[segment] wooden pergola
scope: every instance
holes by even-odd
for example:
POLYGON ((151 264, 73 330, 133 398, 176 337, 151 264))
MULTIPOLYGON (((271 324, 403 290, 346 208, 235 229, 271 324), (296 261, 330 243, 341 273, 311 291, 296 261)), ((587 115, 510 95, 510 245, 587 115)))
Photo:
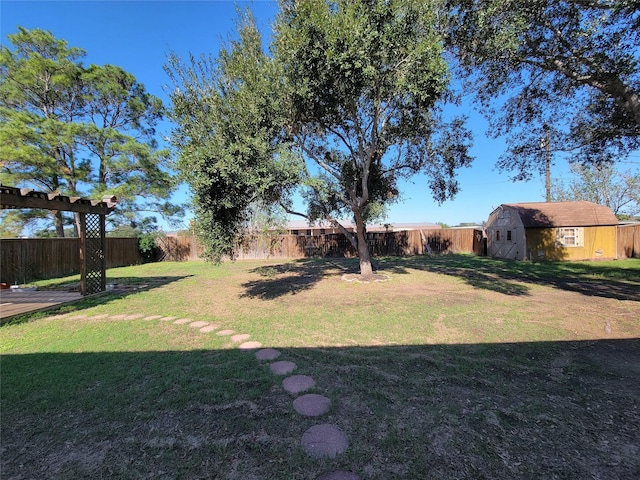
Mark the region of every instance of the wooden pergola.
POLYGON ((81 277, 80 290, 83 295, 98 293, 106 290, 106 263, 105 256, 106 216, 115 210, 116 202, 116 197, 110 196, 98 201, 77 197, 71 197, 53 193, 47 193, 0 185, 0 209, 43 209, 53 211, 67 211, 79 214, 79 250, 81 277))

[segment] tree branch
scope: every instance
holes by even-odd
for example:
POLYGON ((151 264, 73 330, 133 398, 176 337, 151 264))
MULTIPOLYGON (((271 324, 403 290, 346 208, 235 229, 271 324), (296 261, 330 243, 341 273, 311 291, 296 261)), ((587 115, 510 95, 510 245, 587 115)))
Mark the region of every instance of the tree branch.
POLYGON ((299 216, 308 220, 309 220, 309 216, 305 214, 300 212, 295 211, 286 206, 283 202, 279 202, 279 204, 287 214, 299 216))
POLYGON ((310 148, 306 146, 304 140, 302 139, 298 143, 303 152, 310 158, 319 166, 329 174, 337 180, 340 181, 341 177, 339 172, 336 172, 333 168, 318 157, 310 148))

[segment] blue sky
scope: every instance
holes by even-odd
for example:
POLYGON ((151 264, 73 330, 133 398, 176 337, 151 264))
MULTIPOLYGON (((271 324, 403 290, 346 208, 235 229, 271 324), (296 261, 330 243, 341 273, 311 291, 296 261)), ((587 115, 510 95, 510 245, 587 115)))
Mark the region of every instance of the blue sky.
MULTIPOLYGON (((57 38, 66 40, 69 46, 80 47, 86 51, 85 64, 111 64, 118 65, 134 75, 148 90, 168 104, 167 90, 169 81, 163 69, 168 54, 172 51, 185 58, 188 54, 217 54, 222 41, 235 31, 236 7, 250 6, 262 30, 268 34, 271 22, 277 10, 277 2, 269 1, 238 2, 212 0, 192 1, 58 1, 1 0, 0 5, 0 35, 3 46, 7 44, 6 36, 17 31, 17 26, 50 30, 57 38)), ((425 178, 418 176, 401 187, 404 200, 390 208, 388 222, 393 223, 415 222, 443 222, 454 225, 464 222, 477 222, 485 220, 494 208, 503 203, 544 201, 544 178, 536 178, 528 182, 512 183, 507 174, 501 174, 494 169, 496 161, 505 148, 503 141, 487 138, 485 134, 487 125, 483 118, 469 107, 465 112, 470 116, 468 127, 474 132, 473 166, 458 173, 461 191, 454 199, 439 205, 433 200, 425 178)), ((552 169, 552 178, 566 177, 568 169, 564 160, 558 159, 552 169)), ((188 197, 188 189, 183 187, 174 198, 182 203, 188 197)), ((167 122, 159 134, 166 135, 171 127, 167 122)))

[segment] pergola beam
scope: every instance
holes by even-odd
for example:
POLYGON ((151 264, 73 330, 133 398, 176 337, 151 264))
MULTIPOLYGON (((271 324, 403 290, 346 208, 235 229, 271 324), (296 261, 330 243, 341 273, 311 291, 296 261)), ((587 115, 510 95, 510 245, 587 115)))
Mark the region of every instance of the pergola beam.
POLYGON ((103 197, 102 201, 91 200, 79 197, 73 197, 34 191, 30 189, 21 189, 13 187, 0 186, 0 202, 3 209, 9 208, 18 209, 29 208, 76 212, 81 213, 90 213, 106 215, 112 212, 116 204, 116 197, 112 196, 103 197))

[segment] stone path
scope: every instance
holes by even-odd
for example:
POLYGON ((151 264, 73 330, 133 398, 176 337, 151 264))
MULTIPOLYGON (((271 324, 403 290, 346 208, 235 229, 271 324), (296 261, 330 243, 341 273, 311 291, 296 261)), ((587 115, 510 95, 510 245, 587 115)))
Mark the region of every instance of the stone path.
MULTIPOLYGON (((301 446, 306 453, 315 458, 333 458, 347 450, 348 446, 348 437, 338 426, 331 424, 319 424, 311 427, 302 435, 301 446)), ((330 410, 331 403, 330 399, 320 394, 308 393, 297 397, 293 401, 293 409, 301 415, 309 417, 319 417, 326 413, 330 410)), ((284 389, 293 396, 308 391, 316 385, 313 378, 306 375, 297 374, 286 377, 282 383, 284 389)), ((293 362, 285 360, 274 361, 269 365, 271 372, 276 375, 287 375, 297 369, 297 365, 293 362)), ((360 476, 352 472, 342 471, 332 471, 322 475, 318 480, 361 480, 360 476)), ((281 353, 277 349, 267 348, 256 351, 255 356, 258 361, 270 361, 280 357, 281 353)))
MULTIPOLYGON (((136 320, 171 322, 176 325, 186 325, 203 333, 214 333, 218 336, 228 336, 230 341, 234 343, 239 343, 238 348, 242 350, 255 351, 255 358, 260 362, 271 362, 269 366, 270 370, 274 375, 281 376, 289 375, 297 369, 297 365, 293 361, 283 360, 273 361, 281 356, 281 352, 272 348, 262 348, 262 343, 255 341, 249 341, 250 334, 237 333, 233 330, 225 329, 219 330, 219 326, 205 321, 195 321, 189 318, 180 318, 173 316, 135 314, 127 315, 115 315, 101 314, 91 317, 80 315, 67 316, 63 314, 55 317, 77 320, 89 319, 136 320)), ((322 423, 310 427, 301 437, 301 448, 309 455, 315 458, 334 458, 347 450, 349 444, 347 436, 337 425, 322 423)), ((315 387, 315 382, 312 377, 301 374, 286 376, 282 382, 283 387, 286 392, 296 397, 292 402, 293 409, 299 414, 306 417, 320 417, 329 411, 331 407, 331 400, 323 395, 312 393, 303 393, 315 387)), ((360 476, 352 472, 339 470, 327 472, 320 476, 317 480, 361 480, 360 476)))

